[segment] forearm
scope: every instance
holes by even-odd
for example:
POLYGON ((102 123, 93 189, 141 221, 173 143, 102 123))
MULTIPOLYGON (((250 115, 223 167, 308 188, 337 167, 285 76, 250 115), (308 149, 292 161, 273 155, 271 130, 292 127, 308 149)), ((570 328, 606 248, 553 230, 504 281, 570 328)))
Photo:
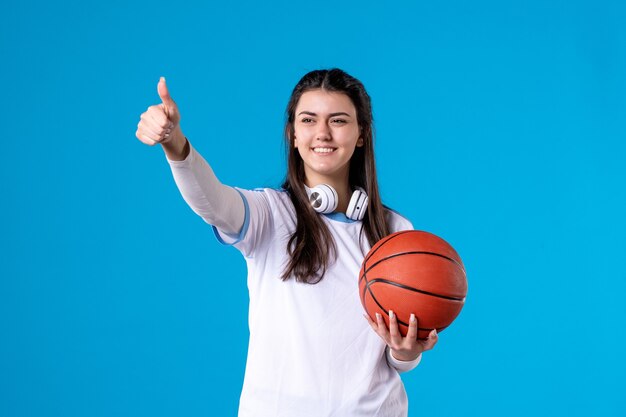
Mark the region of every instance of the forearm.
POLYGON ((186 159, 189 154, 190 150, 190 146, 189 142, 182 132, 180 126, 176 126, 176 128, 172 132, 172 140, 161 144, 164 151, 169 162, 170 161, 182 161, 186 159))
POLYGON ((163 146, 169 164, 177 186, 187 204, 206 222, 215 226, 227 234, 238 234, 244 222, 245 212, 244 205, 240 195, 234 188, 225 185, 220 182, 209 165, 199 153, 190 144, 185 138, 184 142, 172 141, 172 146, 163 146))

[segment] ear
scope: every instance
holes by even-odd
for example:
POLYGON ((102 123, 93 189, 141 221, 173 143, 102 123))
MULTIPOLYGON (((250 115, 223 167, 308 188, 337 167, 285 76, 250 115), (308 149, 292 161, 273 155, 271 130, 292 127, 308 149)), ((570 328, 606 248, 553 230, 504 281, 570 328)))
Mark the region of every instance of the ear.
POLYGON ((289 142, 292 143, 294 148, 297 148, 297 140, 294 132, 293 136, 292 134, 288 132, 287 134, 289 142))
MULTIPOLYGON (((361 147, 364 145, 364 141, 363 136, 359 136, 359 137, 356 144, 357 147, 361 147)), ((362 135, 363 133, 363 127, 361 126, 359 126, 359 134, 362 135)))

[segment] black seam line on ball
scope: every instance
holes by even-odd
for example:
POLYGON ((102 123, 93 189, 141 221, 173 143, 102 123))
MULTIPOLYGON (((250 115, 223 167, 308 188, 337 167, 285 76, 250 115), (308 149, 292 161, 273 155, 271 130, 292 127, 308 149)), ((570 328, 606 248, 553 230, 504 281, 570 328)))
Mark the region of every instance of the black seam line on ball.
POLYGON ((368 290, 371 285, 375 283, 380 282, 395 286, 404 289, 419 293, 449 300, 463 302, 465 297, 454 297, 446 296, 418 289, 401 284, 381 278, 376 278, 368 281, 366 287, 368 290))
POLYGON ((372 265, 368 267, 364 270, 364 276, 372 268, 385 260, 400 256, 412 254, 423 254, 437 256, 443 258, 452 262, 456 265, 462 270, 465 276, 465 271, 462 265, 454 259, 438 253, 426 251, 406 251, 408 252, 403 252, 391 255, 387 257, 381 259, 372 265))
MULTIPOLYGON (((387 309, 382 306, 368 287, 367 286, 364 290, 364 295, 366 290, 370 295, 374 301, 379 307, 382 311, 388 311, 387 309)), ((409 327, 409 325, 398 318, 397 314, 396 316, 396 321, 397 319, 398 324, 403 325, 406 327, 409 327)), ((418 327, 417 331, 422 330, 432 331, 434 329, 432 328, 426 328, 418 327)), ((375 318, 374 321, 376 322, 375 318)))
POLYGON ((363 275, 359 278, 358 282, 361 283, 360 282, 364 277, 367 283, 366 272, 372 267, 367 267, 367 263, 372 256, 383 246, 388 242, 395 238, 407 233, 412 232, 412 230, 405 230, 407 231, 396 232, 398 233, 390 237, 373 251, 373 252, 367 254, 366 258, 363 261, 363 275))
POLYGON ((405 230, 407 231, 402 231, 391 237, 390 237, 373 251, 374 252, 369 253, 367 257, 364 260, 364 265, 378 250, 388 242, 393 239, 407 233, 412 232, 412 230, 405 230))

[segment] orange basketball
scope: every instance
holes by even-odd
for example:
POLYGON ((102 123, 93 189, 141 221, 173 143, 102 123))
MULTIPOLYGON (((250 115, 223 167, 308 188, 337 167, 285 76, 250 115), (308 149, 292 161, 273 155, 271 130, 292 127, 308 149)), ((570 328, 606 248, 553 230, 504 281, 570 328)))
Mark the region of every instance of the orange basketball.
POLYGON ((359 285, 361 301, 368 315, 376 322, 376 312, 381 314, 389 327, 389 310, 393 310, 397 317, 400 333, 406 337, 411 312, 418 318, 418 338, 427 338, 430 331, 435 328, 440 332, 452 323, 463 307, 467 291, 467 282, 465 268, 458 254, 446 241, 435 235, 427 232, 411 230, 394 233, 383 238, 373 246, 364 259, 359 276, 359 285))

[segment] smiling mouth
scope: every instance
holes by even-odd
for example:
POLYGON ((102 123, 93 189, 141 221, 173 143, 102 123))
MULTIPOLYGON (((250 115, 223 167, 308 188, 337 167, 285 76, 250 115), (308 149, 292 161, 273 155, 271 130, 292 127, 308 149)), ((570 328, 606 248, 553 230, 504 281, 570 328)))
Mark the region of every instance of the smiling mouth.
POLYGON ((316 147, 318 148, 312 148, 313 152, 317 153, 318 154, 329 154, 334 152, 335 150, 336 152, 336 148, 320 147, 316 147))

